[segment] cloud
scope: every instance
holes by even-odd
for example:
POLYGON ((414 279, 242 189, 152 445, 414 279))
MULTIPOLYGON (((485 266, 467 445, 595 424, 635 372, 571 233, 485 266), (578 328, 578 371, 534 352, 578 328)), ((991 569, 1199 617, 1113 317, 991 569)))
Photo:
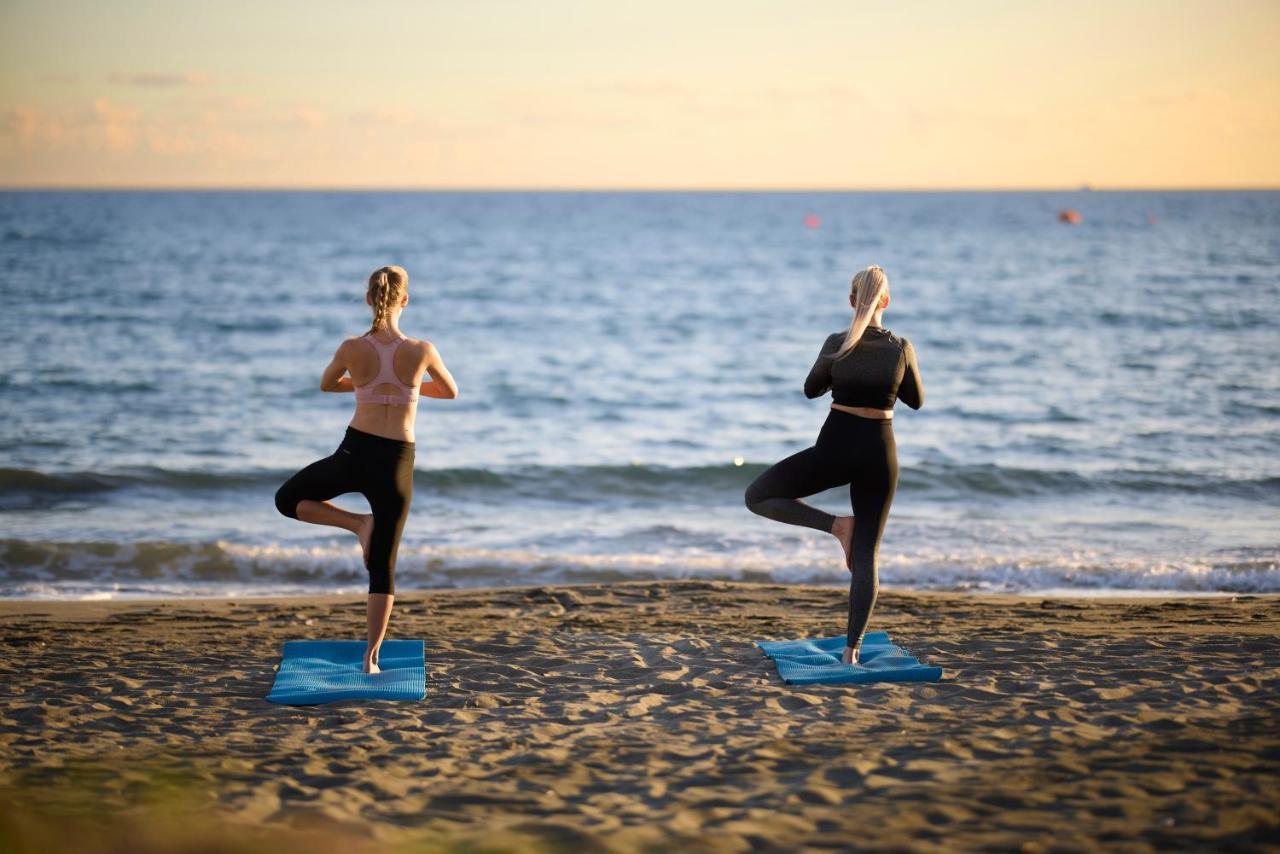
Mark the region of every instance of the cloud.
POLYGON ((324 126, 327 122, 327 116, 324 112, 310 107, 303 106, 295 108, 292 112, 292 120, 296 124, 309 129, 316 129, 324 126))
POLYGON ((766 100, 784 102, 819 102, 831 100, 844 101, 861 101, 865 99, 864 93, 855 87, 834 84, 816 87, 787 88, 771 87, 764 87, 743 91, 743 95, 766 100))
POLYGON ((605 93, 633 97, 656 98, 686 98, 691 96, 695 93, 688 87, 677 83, 664 81, 619 81, 601 85, 597 89, 605 93))
POLYGON ((206 85, 209 81, 208 75, 198 72, 162 72, 146 71, 124 72, 115 71, 109 74, 107 78, 109 82, 124 85, 149 88, 157 88, 206 85))
POLYGON ((815 92, 815 96, 843 100, 861 100, 865 98, 865 93, 857 87, 845 85, 828 85, 815 92))
POLYGON ((187 95, 183 97, 179 104, 207 111, 222 112, 233 114, 247 114, 256 112, 265 108, 265 102, 260 98, 249 96, 231 96, 213 93, 196 96, 187 95))
POLYGON ((1168 89, 1140 97, 1140 102, 1148 106, 1161 107, 1210 106, 1227 105, 1233 100, 1228 93, 1220 88, 1209 86, 1192 86, 1178 90, 1168 89))
POLYGON ((4 126, 5 134, 13 136, 20 148, 30 148, 37 144, 45 124, 45 118, 39 111, 29 107, 19 105, 9 110, 5 116, 4 126))
MULTIPOLYGON (((696 79, 690 84, 660 79, 632 79, 607 82, 592 87, 593 92, 632 114, 639 113, 646 115, 650 121, 665 121, 667 116, 695 117, 699 121, 757 121, 774 117, 779 110, 809 112, 866 106, 868 96, 858 87, 837 82, 792 86, 731 84, 726 85, 709 82, 701 86, 696 79)), ((552 124, 549 120, 535 118, 530 124, 552 124)), ((627 126, 627 122, 614 122, 618 126, 627 126)))
POLYGON ((253 142, 238 129, 223 127, 223 115, 214 111, 180 119, 149 114, 139 107, 118 104, 101 96, 82 108, 68 111, 50 112, 20 104, 4 113, 0 128, 0 148, 15 150, 24 156, 41 155, 58 150, 78 153, 92 158, 133 156, 138 154, 175 155, 195 153, 249 155, 257 151, 253 142))
POLYGON ((120 153, 132 152, 137 146, 139 134, 139 120, 142 110, 135 108, 117 107, 105 98, 99 98, 94 101, 92 108, 94 129, 99 132, 107 150, 120 153))
POLYGON ((535 106, 512 114, 512 118, 525 127, 539 129, 548 129, 564 127, 582 129, 622 130, 635 128, 642 124, 636 119, 590 113, 552 107, 540 108, 535 106))
POLYGON ((422 119, 411 109, 400 106, 391 106, 352 113, 347 120, 352 124, 359 125, 383 125, 402 126, 420 123, 422 119))
POLYGON ((1182 88, 1168 88, 1132 98, 1125 102, 1124 108, 1135 106, 1144 109, 1158 121, 1167 126, 1176 123, 1183 127, 1212 126, 1219 135, 1241 137, 1261 135, 1272 139, 1280 133, 1280 106, 1268 91, 1232 90, 1206 85, 1194 85, 1182 88))

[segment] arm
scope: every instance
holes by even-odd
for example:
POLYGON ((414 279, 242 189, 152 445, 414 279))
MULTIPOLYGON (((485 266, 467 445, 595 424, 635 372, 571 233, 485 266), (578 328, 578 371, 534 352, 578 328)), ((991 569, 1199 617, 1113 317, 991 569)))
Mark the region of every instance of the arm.
POLYGON ((458 395, 458 387, 438 351, 430 342, 426 342, 427 362, 427 371, 431 378, 431 382, 423 382, 420 386, 419 393, 423 396, 440 399, 455 399, 458 395))
POLYGON ((834 351, 835 347, 839 346, 838 342, 833 346, 833 338, 841 338, 841 336, 829 336, 822 348, 804 383, 804 392, 807 398, 814 399, 825 393, 831 386, 831 373, 832 361, 827 354, 834 351))
POLYGON ((904 351, 906 362, 903 378, 898 389, 897 397, 913 409, 918 410, 923 406, 925 394, 914 349, 908 340, 903 339, 904 351))
POLYGON ((320 389, 325 392, 350 392, 354 391, 351 378, 345 375, 348 369, 347 363, 348 341, 344 341, 337 349, 331 361, 324 369, 320 382, 320 389))

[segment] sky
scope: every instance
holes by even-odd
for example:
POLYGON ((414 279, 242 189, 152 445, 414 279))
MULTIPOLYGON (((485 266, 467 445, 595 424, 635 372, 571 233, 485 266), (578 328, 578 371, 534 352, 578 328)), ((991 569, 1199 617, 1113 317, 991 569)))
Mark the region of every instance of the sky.
POLYGON ((0 187, 69 187, 933 189, 1280 187, 1280 0, 1053 0, 809 0, 805 2, 622 0, 418 0, 273 0, 194 2, 0 0, 0 187))

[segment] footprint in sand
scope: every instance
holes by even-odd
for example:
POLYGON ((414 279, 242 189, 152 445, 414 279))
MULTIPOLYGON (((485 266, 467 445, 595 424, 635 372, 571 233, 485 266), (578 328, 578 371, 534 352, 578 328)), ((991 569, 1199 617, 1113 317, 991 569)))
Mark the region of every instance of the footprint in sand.
POLYGON ((783 713, 787 713, 822 704, 822 699, 813 695, 797 694, 791 694, 776 698, 771 698, 765 702, 765 707, 771 711, 783 713))

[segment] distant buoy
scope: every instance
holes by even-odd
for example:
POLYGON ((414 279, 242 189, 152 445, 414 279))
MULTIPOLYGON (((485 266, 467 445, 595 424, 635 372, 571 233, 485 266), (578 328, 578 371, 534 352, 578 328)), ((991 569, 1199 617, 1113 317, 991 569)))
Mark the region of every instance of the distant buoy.
POLYGON ((815 214, 811 213, 804 216, 804 224, 806 228, 815 229, 821 226, 821 222, 820 217, 815 214))
POLYGON ((1080 213, 1074 209, 1064 209, 1058 212, 1058 222, 1066 224, 1079 224, 1083 221, 1080 213))
POLYGON ((1149 214, 1146 219, 1147 225, 1153 225, 1157 224, 1158 220, 1156 216, 1149 214))

